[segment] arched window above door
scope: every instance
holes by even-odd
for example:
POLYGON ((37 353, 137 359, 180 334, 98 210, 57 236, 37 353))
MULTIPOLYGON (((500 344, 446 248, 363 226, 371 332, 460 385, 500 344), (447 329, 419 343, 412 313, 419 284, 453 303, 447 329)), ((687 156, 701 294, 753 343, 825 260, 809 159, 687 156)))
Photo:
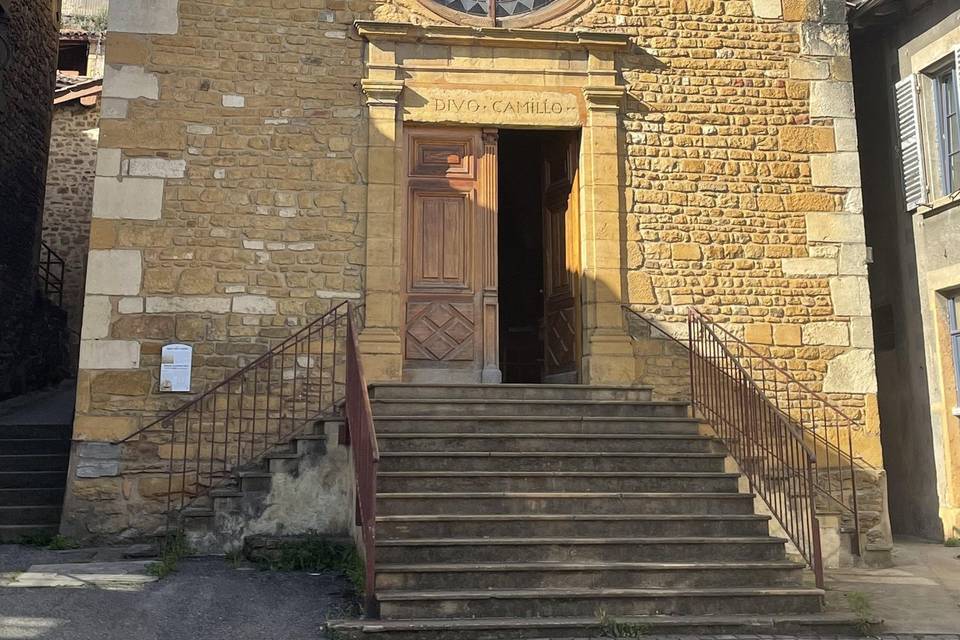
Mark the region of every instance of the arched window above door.
POLYGON ((593 0, 421 0, 424 5, 438 15, 453 23, 472 26, 498 26, 514 28, 533 27, 560 17, 577 9, 589 7, 593 0))

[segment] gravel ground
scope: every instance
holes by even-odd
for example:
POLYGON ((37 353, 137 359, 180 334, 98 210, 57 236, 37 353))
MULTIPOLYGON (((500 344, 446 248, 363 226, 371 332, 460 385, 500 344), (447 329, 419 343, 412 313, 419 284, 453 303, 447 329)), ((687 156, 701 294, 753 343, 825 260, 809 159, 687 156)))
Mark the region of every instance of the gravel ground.
MULTIPOLYGON (((123 591, 92 588, 28 588, 0 587, 0 639, 63 640, 313 640, 325 638, 321 627, 327 618, 350 615, 349 585, 344 578, 333 574, 285 573, 232 567, 220 558, 183 559, 173 574, 135 590, 123 591)), ((0 572, 22 571, 31 564, 60 562, 63 556, 58 553, 14 545, 1 545, 0 550, 0 572)))

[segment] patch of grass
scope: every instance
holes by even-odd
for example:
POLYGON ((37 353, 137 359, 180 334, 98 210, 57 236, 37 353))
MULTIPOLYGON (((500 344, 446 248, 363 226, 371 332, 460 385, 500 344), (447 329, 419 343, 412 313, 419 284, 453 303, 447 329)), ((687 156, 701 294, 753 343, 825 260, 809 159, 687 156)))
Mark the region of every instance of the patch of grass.
POLYGON ((274 560, 265 560, 258 563, 262 568, 280 571, 337 571, 343 573, 352 584, 357 594, 363 594, 365 571, 363 562, 354 545, 330 541, 319 535, 311 535, 301 540, 283 542, 279 548, 279 554, 274 560))
POLYGON ((239 568, 242 564, 244 559, 244 555, 241 549, 236 549, 229 552, 225 555, 225 559, 228 564, 233 568, 239 568))
POLYGON ((960 547, 960 537, 954 537, 947 538, 944 542, 944 546, 949 547, 960 547))
POLYGON ((80 548, 81 545, 75 540, 59 534, 53 535, 45 533, 39 534, 31 534, 20 536, 17 540, 17 544, 42 548, 50 550, 67 550, 80 548))
POLYGON ((618 640, 640 638, 646 636, 650 630, 650 625, 638 623, 621 622, 609 617, 604 609, 598 609, 595 614, 597 618, 601 631, 601 637, 612 638, 618 640))
POLYGON ((182 532, 177 532, 176 534, 167 538, 162 547, 160 558, 157 562, 152 563, 147 566, 147 572, 152 575, 162 579, 171 573, 175 571, 179 560, 190 554, 190 549, 182 532))
POLYGON ((854 591, 845 594, 848 604, 852 612, 858 618, 857 629, 861 634, 866 635, 872 631, 874 615, 869 598, 865 593, 854 591))

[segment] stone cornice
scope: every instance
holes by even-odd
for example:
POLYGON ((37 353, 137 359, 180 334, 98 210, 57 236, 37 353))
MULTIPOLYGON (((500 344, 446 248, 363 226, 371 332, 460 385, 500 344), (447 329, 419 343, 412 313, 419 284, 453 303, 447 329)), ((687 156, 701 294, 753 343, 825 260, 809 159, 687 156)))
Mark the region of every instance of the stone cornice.
POLYGON ((396 105, 404 86, 403 80, 380 80, 362 79, 361 84, 362 90, 367 97, 367 105, 396 105))
POLYGON ((518 47, 542 49, 597 50, 625 50, 629 44, 629 37, 620 34, 590 31, 563 31, 490 27, 452 26, 426 26, 407 23, 394 23, 370 21, 357 21, 354 26, 360 36, 371 42, 383 41, 408 42, 469 46, 518 47))
POLYGON ((620 86, 615 86, 593 87, 588 86, 583 88, 583 94, 587 105, 587 109, 593 111, 616 111, 621 108, 626 91, 624 87, 620 86))

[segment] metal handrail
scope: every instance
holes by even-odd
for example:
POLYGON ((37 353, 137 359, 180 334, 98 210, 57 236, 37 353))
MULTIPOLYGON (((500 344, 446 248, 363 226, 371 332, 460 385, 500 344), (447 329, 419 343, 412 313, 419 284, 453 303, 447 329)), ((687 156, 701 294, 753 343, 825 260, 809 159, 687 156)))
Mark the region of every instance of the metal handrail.
POLYGON ((360 355, 356 324, 352 316, 348 319, 346 349, 346 401, 345 408, 347 427, 347 443, 352 447, 356 487, 356 523, 361 532, 365 573, 364 588, 365 609, 369 617, 377 617, 375 558, 376 546, 376 514, 377 470, 380 457, 367 384, 360 355))
POLYGON ((63 307, 63 297, 65 262, 47 243, 41 240, 38 267, 38 274, 40 287, 45 295, 55 300, 58 307, 63 307))
POLYGON ((341 344, 349 335, 352 309, 349 303, 341 302, 285 340, 200 395, 117 442, 137 448, 144 473, 166 476, 166 530, 171 531, 171 518, 183 508, 225 481, 273 447, 285 442, 318 419, 337 414, 344 400, 346 385, 345 351, 341 344), (143 460, 143 452, 156 451, 157 461, 143 460))

